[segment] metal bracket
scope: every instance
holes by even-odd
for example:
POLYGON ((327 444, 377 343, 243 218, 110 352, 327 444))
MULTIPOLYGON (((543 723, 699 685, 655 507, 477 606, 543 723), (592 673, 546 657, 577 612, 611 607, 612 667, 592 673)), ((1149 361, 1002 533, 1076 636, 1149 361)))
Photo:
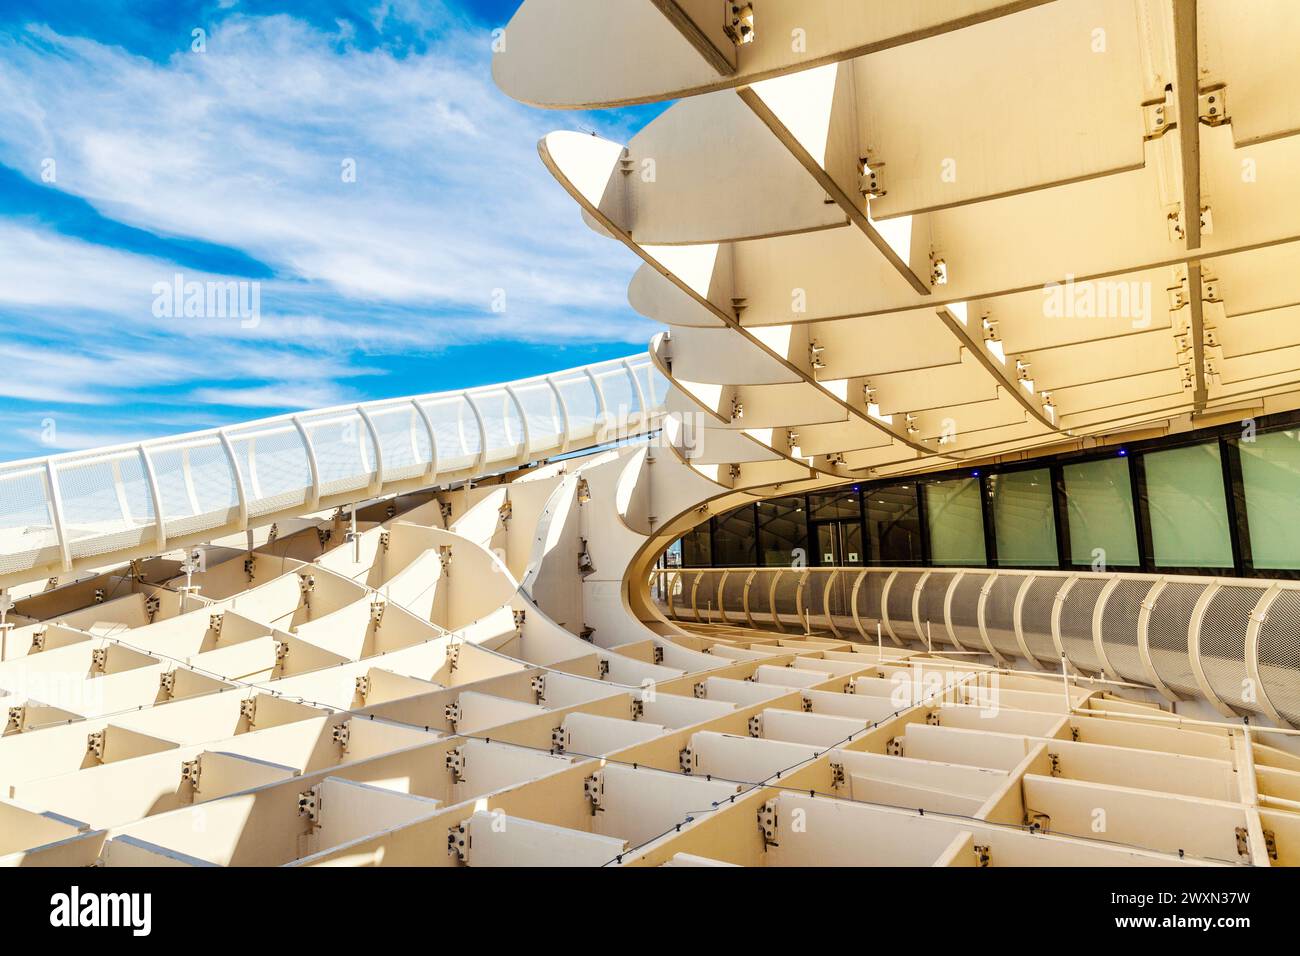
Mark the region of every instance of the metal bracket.
POLYGON ((92 755, 95 759, 101 762, 103 761, 105 740, 105 730, 92 732, 87 735, 87 752, 92 755))
POLYGON ((926 713, 926 724, 930 726, 940 726, 940 722, 941 720, 939 711, 933 710, 926 713))
POLYGON ((498 508, 498 514, 499 520, 502 525, 507 525, 512 515, 512 502, 507 498, 498 508))
POLYGON ((591 498, 589 482, 586 478, 579 478, 576 490, 576 498, 579 505, 584 505, 590 502, 591 498))
POLYGON ((446 753, 445 758, 445 765, 450 772, 454 783, 459 783, 465 781, 465 771, 466 761, 462 748, 453 748, 446 753))
POLYGON ((752 715, 748 720, 748 732, 750 737, 759 738, 763 737, 763 723, 761 714, 752 715))
POLYGON ((91 666, 90 670, 92 674, 104 674, 106 665, 107 653, 108 649, 104 647, 92 649, 91 666))
POLYGON ((200 788, 201 764, 201 759, 197 757, 194 759, 182 762, 181 769, 181 783, 188 786, 192 792, 198 792, 200 788))
POLYGON ((631 701, 631 719, 634 721, 642 719, 644 715, 644 702, 638 698, 631 701))
POLYGON ((846 780, 845 771, 843 764, 831 761, 828 766, 831 772, 832 781, 830 785, 834 788, 838 788, 844 784, 846 780))
POLYGON ((45 650, 46 640, 47 628, 43 627, 33 633, 30 653, 35 653, 45 650))
POLYGON ((255 724, 256 712, 256 697, 243 698, 240 702, 240 716, 248 721, 250 728, 255 724))
POLYGON ((1060 754, 1049 752, 1047 755, 1050 762, 1050 775, 1054 777, 1061 777, 1060 758, 1060 754))
POLYGON ((1043 833, 1050 832, 1050 825, 1051 819, 1050 815, 1031 809, 1026 808, 1026 824, 1030 832, 1034 833, 1043 832, 1043 833))
POLYGON ((596 812, 604 810, 604 776, 603 771, 597 771, 584 779, 584 796, 591 805, 593 816, 596 812))
POLYGON ((765 848, 769 846, 780 846, 777 841, 778 829, 778 817, 776 799, 764 803, 757 813, 757 824, 763 836, 765 848))
POLYGON ((657 665, 663 664, 664 659, 664 648, 660 645, 655 645, 653 649, 653 662, 657 665))
POLYGON ((318 825, 320 813, 319 788, 314 787, 309 790, 300 792, 298 796, 298 815, 307 817, 313 826, 318 825))
POLYGON ((594 563, 589 551, 587 538, 580 538, 580 547, 577 559, 577 565, 580 575, 584 578, 595 572, 594 563))
POLYGON ((1271 830, 1265 829, 1263 833, 1267 854, 1270 860, 1276 862, 1278 859, 1278 852, 1275 831, 1271 830))
POLYGON ((221 634, 222 628, 224 621, 224 612, 219 613, 214 613, 209 615, 209 628, 213 633, 215 639, 219 639, 221 634))
POLYGON ((978 868, 988 868, 991 864, 991 849, 990 845, 984 844, 975 844, 972 848, 975 854, 978 868))
POLYGON ((350 736, 350 722, 345 722, 332 727, 332 741, 339 746, 344 753, 348 751, 350 736))
POLYGON ((381 550, 386 553, 389 550, 391 541, 391 534, 389 530, 385 529, 380 531, 379 540, 381 550))
POLYGON ((610 664, 608 658, 601 658, 598 663, 598 675, 601 680, 605 679, 610 674, 610 664))
POLYGON ((452 729, 454 732, 461 717, 461 709, 458 701, 445 705, 444 710, 445 717, 452 729))
POLYGON ((438 549, 442 574, 445 576, 450 576, 452 557, 452 545, 440 545, 438 549))
POLYGON ((545 701, 545 695, 546 679, 545 674, 534 675, 530 680, 530 686, 536 703, 540 705, 545 701))
POLYGON ((7 707, 7 718, 6 733, 11 732, 21 732, 24 726, 26 714, 26 706, 23 705, 7 707))
POLYGON ((1226 99, 1226 85, 1220 84, 1214 87, 1201 91, 1198 98, 1198 118, 1202 124, 1212 127, 1216 127, 1230 122, 1226 99))
POLYGON ((551 749, 552 753, 561 754, 565 753, 567 740, 567 734, 562 726, 558 726, 552 729, 551 735, 552 745, 551 749))
POLYGON ((692 774, 696 766, 696 756, 691 748, 688 746, 679 751, 679 766, 682 773, 688 775, 692 774))
POLYGON ((377 629, 381 626, 386 607, 386 603, 383 598, 379 596, 375 596, 370 602, 370 620, 377 629))
POLYGON ((448 855, 455 855, 460 864, 468 864, 467 830, 465 824, 462 823, 448 830, 448 855))
POLYGON ((523 610, 513 610, 513 617, 514 625, 517 631, 522 629, 522 625, 526 619, 526 612, 523 610))
POLYGON ((448 646, 446 658, 449 672, 454 673, 459 665, 460 647, 460 643, 453 643, 448 646))
POLYGON ((170 699, 174 696, 176 672, 173 670, 160 673, 159 678, 160 691, 164 698, 170 699))
POLYGON ((860 160, 860 173, 859 190, 865 198, 874 199, 883 197, 887 194, 883 181, 883 162, 873 160, 863 156, 860 160))
POLYGON ((368 696, 371 688, 370 677, 366 675, 356 676, 354 684, 356 694, 364 704, 368 696))
POLYGON ((886 754, 892 756, 904 756, 904 738, 900 736, 896 736, 889 739, 886 745, 886 754))
POLYGON ((1171 129, 1176 127, 1176 111, 1174 107, 1172 86, 1166 86, 1163 98, 1151 100, 1141 104, 1144 126, 1144 141, 1150 141, 1160 138, 1171 129))
POLYGON ((1245 857, 1250 857, 1248 830, 1244 827, 1236 827, 1234 831, 1235 832, 1236 846, 1238 854, 1245 857))
POLYGON ((810 697, 802 696, 801 699, 801 710, 806 713, 813 711, 813 701, 810 697))
POLYGON ((707 684, 704 682, 696 682, 693 687, 693 694, 695 698, 704 699, 707 697, 707 684))

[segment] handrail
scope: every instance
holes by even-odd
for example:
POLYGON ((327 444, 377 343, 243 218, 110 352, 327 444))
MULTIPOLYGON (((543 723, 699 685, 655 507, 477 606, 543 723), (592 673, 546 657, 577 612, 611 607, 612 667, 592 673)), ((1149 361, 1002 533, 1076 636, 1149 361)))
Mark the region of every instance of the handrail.
POLYGON ((159 438, 0 463, 0 587, 14 584, 194 544, 268 524, 276 519, 453 481, 480 477, 487 471, 595 446, 607 440, 611 423, 628 438, 655 430, 665 409, 643 390, 658 373, 646 352, 636 355, 502 383, 302 411, 159 438), (626 408, 609 409, 598 379, 608 374, 631 375, 633 394, 626 408), (530 403, 544 402, 547 416, 558 407, 559 433, 530 434, 530 403), (474 417, 480 445, 475 453, 454 454, 465 411, 474 417), (481 401, 488 396, 505 396, 505 401, 481 401), (577 398, 583 409, 569 406, 577 398))
POLYGON ((708 623, 697 603, 697 594, 717 592, 720 620, 743 616, 756 629, 788 633, 788 628, 874 644, 881 634, 895 644, 925 651, 929 635, 935 653, 984 653, 1001 663, 1022 658, 1039 670, 1060 672, 1062 659, 1078 674, 1093 674, 1146 687, 1171 702, 1200 697, 1226 717, 1251 714, 1300 727, 1300 709, 1283 703, 1295 700, 1300 668, 1280 662, 1276 652, 1261 651, 1261 629, 1300 632, 1300 600, 1278 601, 1279 594, 1300 592, 1300 581, 1139 573, 986 568, 986 567, 853 566, 653 569, 647 582, 668 618, 690 624, 708 623), (730 595, 719 585, 727 574, 747 573, 745 594, 730 595), (1043 582, 1031 620, 1025 609, 1030 588, 1043 582), (1171 600, 1167 588, 1175 583, 1196 590, 1191 601, 1185 593, 1171 600), (748 598, 750 582, 766 584, 767 600, 748 598), (1242 596, 1235 605, 1217 601, 1215 596, 1234 591, 1242 596), (1081 581, 1105 581, 1104 587, 1079 588, 1081 581), (1127 582, 1128 591, 1121 599, 1119 586, 1127 582))

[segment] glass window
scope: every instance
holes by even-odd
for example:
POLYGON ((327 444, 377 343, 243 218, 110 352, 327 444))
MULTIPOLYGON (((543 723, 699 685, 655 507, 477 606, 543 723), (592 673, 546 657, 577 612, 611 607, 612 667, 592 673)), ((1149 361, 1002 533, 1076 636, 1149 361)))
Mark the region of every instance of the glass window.
POLYGON ((976 477, 929 482, 923 484, 930 548, 931 563, 935 565, 968 565, 981 566, 986 564, 986 554, 980 485, 976 477))
POLYGON ((992 508, 998 564, 1005 567, 1055 567, 1059 564, 1050 471, 1045 468, 990 475, 986 481, 992 508))
POLYGON ((756 560, 756 533, 755 510, 753 505, 746 505, 717 517, 714 530, 714 546, 717 567, 753 567, 756 560))
POLYGON ((848 519, 858 519, 860 515, 859 495, 856 491, 846 490, 841 492, 817 494, 809 494, 808 499, 812 511, 811 520, 848 519))
POLYGON ((807 563, 807 518, 805 510, 805 499, 801 496, 759 502, 757 506, 761 565, 766 566, 792 566, 796 557, 796 549, 804 550, 803 560, 807 563))
POLYGON ((920 565, 922 558, 921 535, 916 487, 913 483, 872 489, 863 495, 867 513, 867 531, 872 563, 888 566, 901 565, 920 565))
POLYGON ((1257 434, 1252 441, 1242 439, 1239 444, 1252 562, 1256 569, 1300 569, 1300 429, 1257 434))
POLYGON ((1071 562, 1078 565, 1092 565, 1101 561, 1106 567, 1137 566, 1140 562, 1139 557, 1128 458, 1118 456, 1089 462, 1065 465, 1063 469, 1065 495, 1067 499, 1071 562))
POLYGON ((1233 560, 1219 444, 1209 443, 1144 454, 1143 461, 1155 566, 1169 568, 1232 568, 1233 560))
POLYGON ((855 521, 835 521, 819 523, 814 525, 816 536, 815 564, 821 566, 855 566, 863 564, 862 543, 862 533, 860 524, 855 521))
POLYGON ((708 567, 712 564, 711 551, 711 543, 710 522, 706 520, 701 524, 685 534, 681 540, 682 562, 684 567, 708 567))

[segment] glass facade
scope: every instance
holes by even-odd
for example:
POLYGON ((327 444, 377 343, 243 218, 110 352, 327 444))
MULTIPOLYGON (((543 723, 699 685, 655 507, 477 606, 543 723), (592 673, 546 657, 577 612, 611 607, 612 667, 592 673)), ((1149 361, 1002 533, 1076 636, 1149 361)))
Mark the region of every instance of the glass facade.
POLYGON ((873 488, 863 493, 866 515, 866 528, 868 539, 868 559, 872 564, 887 565, 918 565, 923 564, 922 529, 916 484, 907 483, 873 488))
POLYGON ((986 482, 995 531, 997 564, 1003 567, 1055 567, 1059 564, 1058 544, 1055 525, 1055 509, 1050 468, 991 474, 986 482))
POLYGON ((1234 563, 1220 447, 1216 442, 1147 453, 1143 459, 1146 499, 1149 516, 1154 565, 1163 568, 1231 569, 1234 563))
POLYGON ((1242 429, 1235 425, 1086 454, 1076 453, 1008 466, 852 486, 760 502, 711 519, 681 540, 684 566, 793 566, 802 554, 808 565, 956 566, 1020 568, 1135 569, 1155 573, 1202 573, 1272 577, 1300 577, 1300 415, 1287 414, 1242 429))
POLYGON ((1263 434, 1246 435, 1233 444, 1240 454, 1241 479, 1249 533, 1249 543, 1253 567, 1257 570, 1293 569, 1300 566, 1300 430, 1293 429, 1263 434))
POLYGON ((987 563, 982 500, 979 480, 974 477, 926 482, 923 486, 929 538, 930 562, 935 565, 952 566, 979 566, 987 563))
POLYGON ((1065 465, 1063 469, 1063 491, 1067 503, 1071 563, 1099 570, 1140 565, 1136 519, 1129 461, 1127 456, 1117 455, 1099 460, 1065 465))
POLYGON ((806 564, 808 539, 807 524, 807 506, 804 496, 775 499, 759 502, 757 506, 757 516, 761 565, 766 567, 791 566, 795 564, 800 551, 806 564))
POLYGON ((756 510, 754 505, 747 505, 715 518, 713 536, 713 563, 717 566, 733 566, 750 567, 755 565, 757 557, 756 510))

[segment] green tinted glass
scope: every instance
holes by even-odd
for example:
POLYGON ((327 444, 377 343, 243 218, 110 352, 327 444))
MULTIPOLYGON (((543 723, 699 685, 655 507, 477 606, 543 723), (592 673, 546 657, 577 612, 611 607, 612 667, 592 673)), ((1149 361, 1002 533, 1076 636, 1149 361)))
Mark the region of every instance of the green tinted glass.
POLYGON ((1256 435, 1253 440, 1242 439, 1239 443, 1252 560, 1256 569, 1300 569, 1300 429, 1256 435))
POLYGON ((1056 567, 1058 558, 1049 469, 1037 469, 989 476, 988 483, 993 512, 998 564, 1010 567, 1056 567))
POLYGON ((1211 443, 1148 453, 1143 459, 1155 565, 1168 568, 1188 567, 1231 568, 1233 561, 1219 444, 1211 443))
POLYGON ((1124 457, 1116 457, 1064 466, 1063 471, 1069 518, 1070 552, 1072 562, 1078 565, 1133 566, 1140 564, 1128 460, 1124 457))
POLYGON ((984 566, 986 562, 981 494, 978 479, 965 478, 925 483, 924 488, 931 560, 934 565, 965 565, 984 566))

